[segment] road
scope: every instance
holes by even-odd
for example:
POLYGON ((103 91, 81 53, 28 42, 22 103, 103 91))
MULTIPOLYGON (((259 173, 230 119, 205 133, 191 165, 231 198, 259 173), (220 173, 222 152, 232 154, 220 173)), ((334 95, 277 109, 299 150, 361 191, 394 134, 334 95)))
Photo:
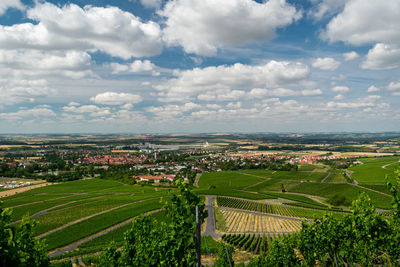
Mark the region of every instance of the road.
POLYGON ((213 196, 206 196, 208 199, 208 203, 207 207, 208 215, 207 220, 205 233, 204 231, 203 236, 210 236, 214 238, 220 238, 222 234, 216 233, 215 220, 214 207, 213 205, 215 197, 213 196))

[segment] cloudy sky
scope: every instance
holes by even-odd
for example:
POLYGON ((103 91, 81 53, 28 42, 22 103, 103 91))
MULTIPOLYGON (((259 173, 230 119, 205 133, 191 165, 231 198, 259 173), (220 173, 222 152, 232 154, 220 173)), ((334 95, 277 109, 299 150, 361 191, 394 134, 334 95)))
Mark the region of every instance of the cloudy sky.
POLYGON ((52 1, 32 0, 0 0, 0 133, 72 133, 95 132, 99 133, 216 132, 251 132, 400 131, 400 0, 264 0, 125 0, 121 1, 89 0, 52 1))

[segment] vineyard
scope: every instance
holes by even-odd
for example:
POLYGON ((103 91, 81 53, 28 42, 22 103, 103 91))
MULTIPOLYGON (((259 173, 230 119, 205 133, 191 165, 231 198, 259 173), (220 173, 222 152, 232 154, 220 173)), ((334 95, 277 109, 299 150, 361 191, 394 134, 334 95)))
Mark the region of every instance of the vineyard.
POLYGON ((222 240, 227 243, 236 247, 242 250, 245 250, 256 254, 260 254, 261 251, 265 253, 268 249, 269 246, 274 239, 279 239, 279 235, 270 236, 262 235, 264 236, 253 234, 254 235, 248 234, 237 235, 233 234, 226 234, 222 236, 222 240))
MULTIPOLYGON (((263 203, 255 201, 246 200, 242 199, 225 197, 217 197, 217 203, 219 207, 225 207, 243 210, 247 210, 262 213, 272 214, 291 217, 304 218, 315 218, 323 216, 325 213, 325 211, 316 209, 301 208, 293 207, 289 207, 284 205, 276 204, 263 203)), ((335 212, 336 216, 341 216, 341 213, 336 213, 335 212)))
POLYGON ((243 212, 222 209, 220 210, 224 217, 226 224, 226 229, 221 229, 225 232, 232 233, 287 233, 294 232, 300 230, 301 226, 301 221, 293 219, 283 219, 270 216, 266 215, 260 215, 243 212))

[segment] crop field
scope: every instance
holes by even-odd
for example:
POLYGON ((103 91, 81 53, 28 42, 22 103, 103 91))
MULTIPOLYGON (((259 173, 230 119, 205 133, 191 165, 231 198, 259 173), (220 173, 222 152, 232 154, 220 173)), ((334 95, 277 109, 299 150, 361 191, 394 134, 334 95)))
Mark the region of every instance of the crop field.
POLYGON ((224 217, 226 225, 226 229, 219 229, 222 231, 228 233, 283 233, 294 232, 299 230, 301 226, 301 220, 294 220, 279 218, 271 216, 265 215, 252 214, 244 212, 234 211, 230 210, 220 209, 220 210, 224 217))
MULTIPOLYGON (((218 207, 223 207, 236 209, 241 210, 245 210, 269 214, 291 217, 304 218, 318 218, 323 216, 326 212, 322 210, 297 207, 292 207, 284 205, 274 204, 270 204, 259 202, 241 199, 224 197, 217 197, 218 207)), ((341 213, 333 213, 337 216, 341 216, 341 213)))
POLYGON ((268 249, 273 240, 278 240, 282 235, 272 235, 242 234, 224 234, 221 239, 228 244, 243 250, 257 254, 268 251, 268 249))
POLYGON ((199 181, 200 188, 208 189, 212 186, 218 189, 241 189, 247 186, 249 186, 259 182, 263 182, 264 178, 245 174, 243 173, 232 171, 222 171, 220 172, 216 172, 204 173, 199 181))
POLYGON ((295 187, 290 190, 291 192, 315 195, 328 198, 338 195, 346 197, 350 201, 356 200, 360 193, 365 192, 371 199, 373 203, 376 207, 386 209, 391 207, 391 197, 352 185, 348 184, 339 184, 317 183, 301 183, 295 187))
POLYGON ((394 157, 370 158, 364 158, 359 160, 364 163, 350 168, 348 169, 354 172, 351 177, 356 180, 360 183, 384 183, 385 175, 388 175, 390 179, 394 179, 393 172, 396 166, 400 166, 399 165, 400 156, 394 157))
MULTIPOLYGON (((34 234, 39 238, 44 239, 49 251, 69 244, 84 238, 90 235, 98 233, 112 226, 120 224, 146 212, 159 209, 162 205, 160 202, 161 198, 168 198, 168 194, 171 189, 166 189, 135 185, 125 185, 115 181, 96 179, 90 179, 61 183, 34 189, 2 199, 4 207, 8 207, 13 209, 12 219, 16 223, 24 216, 33 216, 36 223, 34 234)), ((120 240, 130 223, 114 230, 104 236, 105 240, 113 239, 118 235, 120 240)), ((99 250, 104 249, 99 246, 99 250)))

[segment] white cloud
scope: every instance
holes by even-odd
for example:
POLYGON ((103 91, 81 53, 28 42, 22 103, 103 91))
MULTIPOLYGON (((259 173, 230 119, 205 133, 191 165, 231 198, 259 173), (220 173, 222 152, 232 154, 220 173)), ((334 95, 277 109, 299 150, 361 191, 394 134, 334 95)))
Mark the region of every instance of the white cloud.
POLYGON ((339 94, 335 96, 334 99, 337 100, 342 100, 346 97, 343 96, 345 95, 339 94))
MULTIPOLYGON (((331 16, 338 12, 343 8, 346 1, 347 0, 321 0, 315 8, 310 11, 309 15, 318 20, 319 20, 325 17, 331 16)), ((318 2, 313 0, 312 0, 312 2, 318 2)))
POLYGON ((221 99, 230 100, 235 100, 241 97, 246 93, 242 89, 250 90, 250 88, 278 88, 282 86, 293 85, 297 85, 309 75, 309 68, 305 65, 301 63, 281 61, 270 61, 264 65, 254 66, 246 65, 238 63, 230 66, 223 65, 214 67, 198 68, 182 71, 177 71, 173 74, 177 77, 172 79, 155 87, 159 92, 160 101, 185 101, 195 96, 199 95, 198 99, 205 100, 221 99))
POLYGON ((6 76, 10 76, 12 74, 16 76, 54 76, 56 75, 71 78, 82 78, 86 76, 94 76, 90 69, 91 67, 91 58, 88 53, 79 51, 49 51, 47 52, 35 50, 21 50, 23 49, 15 50, 4 50, 0 49, 0 76, 2 71, 6 72, 6 76))
POLYGON ((368 88, 367 92, 369 93, 372 92, 376 92, 380 91, 380 88, 375 87, 377 86, 372 85, 368 88))
POLYGON ((343 11, 334 18, 328 23, 326 31, 322 36, 332 42, 337 41, 341 41, 355 45, 360 45, 378 42, 382 42, 390 44, 400 44, 400 36, 399 32, 400 24, 399 16, 400 10, 400 1, 396 0, 348 0, 343 11))
POLYGON ((387 87, 389 90, 394 91, 400 89, 400 81, 396 81, 398 82, 390 82, 390 83, 387 87))
POLYGON ((185 52, 208 56, 215 55, 218 48, 226 46, 237 45, 241 45, 247 43, 268 40, 274 38, 276 29, 287 26, 301 17, 301 13, 296 11, 295 7, 289 4, 284 0, 271 0, 261 3, 251 0, 172 0, 167 3, 162 11, 158 11, 160 15, 166 18, 166 26, 163 31, 165 41, 170 45, 181 45, 185 52))
POLYGON ((52 110, 47 107, 38 106, 30 109, 20 109, 20 110, 16 112, 4 113, 0 113, 0 118, 2 118, 8 120, 19 120, 33 117, 34 118, 39 119, 37 118, 49 117, 53 117, 57 115, 52 111, 52 110))
POLYGON ((350 52, 344 53, 343 52, 343 56, 345 60, 346 61, 350 61, 355 59, 359 57, 359 54, 357 52, 353 51, 350 52))
POLYGON ((348 109, 367 108, 379 107, 382 108, 386 108, 389 106, 385 103, 382 103, 376 102, 381 99, 381 96, 375 95, 370 95, 368 96, 363 98, 359 98, 354 100, 350 102, 335 102, 331 101, 327 103, 327 108, 330 109, 348 109))
POLYGON ((334 92, 341 93, 345 93, 349 91, 350 89, 349 87, 345 86, 336 86, 330 89, 334 92))
POLYGON ((17 103, 26 102, 34 102, 36 97, 45 97, 53 93, 53 90, 49 88, 47 83, 44 79, 36 80, 30 80, 7 78, 0 78, 0 105, 12 105, 17 103))
POLYGON ((134 104, 138 103, 142 101, 142 97, 138 95, 127 93, 103 92, 105 93, 102 93, 98 94, 94 97, 90 98, 91 101, 97 104, 110 105, 134 104))
POLYGON ((341 64, 340 62, 335 60, 335 59, 328 57, 324 57, 326 58, 318 58, 313 61, 312 65, 314 68, 318 68, 324 70, 328 70, 332 71, 337 69, 341 64))
POLYGON ((153 76, 158 76, 159 72, 156 71, 157 67, 149 60, 142 60, 144 61, 138 60, 136 60, 129 64, 127 64, 111 63, 112 73, 115 74, 127 72, 132 73, 142 73, 151 72, 153 76))
POLYGON ((137 17, 116 7, 98 7, 86 6, 83 8, 73 4, 66 5, 62 7, 58 7, 50 3, 36 3, 35 7, 27 10, 27 17, 39 23, 37 24, 26 23, 9 26, 0 26, 0 48, 7 49, 15 49, 22 48, 46 50, 60 50, 101 51, 110 55, 126 59, 133 57, 152 56, 160 53, 162 48, 161 33, 160 26, 156 23, 151 21, 144 23, 137 17))
POLYGON ((81 106, 64 106, 63 109, 66 113, 67 112, 82 114, 88 113, 91 117, 100 117, 107 116, 111 114, 110 109, 107 107, 101 108, 95 105, 83 105, 81 106))
POLYGON ((361 64, 361 68, 365 69, 380 70, 394 69, 395 68, 400 67, 400 50, 399 48, 381 43, 378 43, 368 52, 366 60, 361 64))
POLYGON ((321 95, 322 94, 322 90, 318 89, 312 89, 310 90, 302 90, 301 93, 302 95, 307 96, 321 95))
POLYGON ((140 0, 141 4, 146 7, 149 8, 160 8, 162 3, 162 0, 140 0))
POLYGON ((20 0, 1 0, 0 3, 0 16, 4 14, 7 10, 7 9, 11 8, 15 8, 21 10, 23 10, 25 8, 23 4, 22 4, 20 0))

